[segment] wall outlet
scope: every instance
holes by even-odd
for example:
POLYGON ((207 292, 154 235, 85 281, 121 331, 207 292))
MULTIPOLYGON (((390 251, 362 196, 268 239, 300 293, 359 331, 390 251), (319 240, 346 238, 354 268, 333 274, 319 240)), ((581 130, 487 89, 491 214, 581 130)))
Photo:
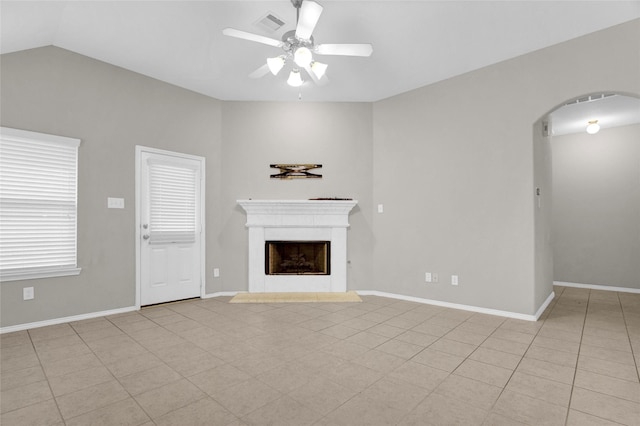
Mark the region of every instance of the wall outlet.
POLYGON ((437 273, 432 273, 432 282, 434 283, 438 283, 438 280, 439 278, 437 273))
POLYGON ((383 204, 378 204, 377 207, 377 211, 378 213, 382 213, 384 212, 384 208, 383 204))
POLYGON ((457 286, 458 284, 458 275, 452 275, 451 278, 451 285, 457 286))
POLYGON ((220 276, 220 269, 218 268, 214 268, 213 272, 213 276, 216 278, 220 276))
POLYGON ((35 295, 34 294, 34 287, 27 287, 23 288, 23 300, 30 300, 34 299, 35 295))
POLYGON ((425 282, 430 283, 432 282, 432 274, 430 272, 426 272, 425 275, 425 282))
POLYGON ((107 207, 110 208, 120 209, 124 209, 124 198, 118 198, 108 197, 107 202, 107 207))

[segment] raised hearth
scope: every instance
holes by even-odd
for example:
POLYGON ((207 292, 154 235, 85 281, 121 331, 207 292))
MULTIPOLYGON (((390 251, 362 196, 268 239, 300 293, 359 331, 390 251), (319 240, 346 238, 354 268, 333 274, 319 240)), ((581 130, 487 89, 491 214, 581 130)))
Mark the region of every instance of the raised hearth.
MULTIPOLYGON (((247 212, 247 221, 246 225, 249 230, 249 251, 248 290, 252 293, 275 292, 345 292, 347 288, 347 233, 349 213, 358 202, 354 200, 238 200, 237 203, 247 212), (327 253, 329 257, 327 272, 322 274, 308 273, 290 273, 268 274, 266 260, 267 242, 281 242, 328 243, 327 253)), ((295 256, 285 263, 290 264, 295 256)))

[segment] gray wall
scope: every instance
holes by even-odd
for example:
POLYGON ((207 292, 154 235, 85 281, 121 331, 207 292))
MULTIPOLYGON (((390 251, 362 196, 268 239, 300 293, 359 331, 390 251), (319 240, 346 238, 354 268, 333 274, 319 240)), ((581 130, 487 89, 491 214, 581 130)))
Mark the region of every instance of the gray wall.
POLYGON ((141 145, 198 155, 206 157, 207 195, 206 215, 207 271, 211 271, 213 259, 219 259, 220 207, 216 200, 220 198, 221 102, 58 48, 49 47, 2 55, 1 93, 2 126, 78 138, 82 140, 79 150, 78 223, 78 263, 82 270, 80 276, 1 283, 1 325, 7 326, 87 313, 133 306, 135 301, 135 145, 141 145), (125 198, 125 210, 106 209, 108 196, 125 198), (35 286, 35 300, 22 301, 22 288, 26 286, 35 286))
POLYGON ((344 104, 221 102, 57 48, 47 48, 2 55, 2 126, 80 138, 79 235, 79 262, 83 270, 79 277, 2 283, 1 324, 5 326, 129 306, 134 304, 134 146, 138 144, 204 156, 207 160, 207 292, 246 289, 247 238, 243 214, 234 202, 240 198, 306 198, 320 196, 352 197, 360 200, 349 229, 349 288, 383 291, 532 315, 552 290, 546 273, 549 255, 543 244, 536 252, 536 229, 547 226, 544 217, 535 222, 534 172, 549 169, 534 156, 533 123, 564 101, 586 93, 609 91, 640 93, 640 19, 372 104, 344 104), (323 180, 270 181, 270 162, 322 162, 323 180), (106 210, 107 196, 125 197, 126 210, 106 210), (21 287, 35 285, 36 300, 22 302, 21 287), (426 271, 439 273, 440 283, 427 285, 423 280, 426 271), (460 275, 460 286, 454 287, 447 283, 451 274, 460 275), (373 213, 375 204, 384 204, 384 214, 373 213), (221 278, 212 278, 213 267, 221 267, 221 278), (594 53, 600 60, 592 61, 587 53, 594 53))
POLYGON ((239 199, 305 199, 319 197, 339 197, 357 199, 359 204, 351 211, 348 235, 348 285, 350 290, 369 289, 371 285, 372 229, 372 109, 371 103, 316 103, 224 102, 222 109, 223 133, 222 173, 224 184, 221 202, 223 213, 224 230, 222 234, 224 290, 247 290, 248 238, 245 213, 235 202, 239 199), (268 166, 274 163, 318 163, 324 166, 314 172, 324 175, 322 179, 296 179, 290 180, 270 179, 269 175, 278 172, 268 166))
POLYGON ((533 124, 559 104, 582 94, 607 91, 640 93, 640 21, 636 20, 400 95, 374 104, 374 203, 385 203, 385 214, 374 216, 374 284, 376 289, 396 293, 527 314, 534 314, 551 292, 550 273, 549 244, 536 246, 535 230, 549 229, 548 216, 536 219, 535 199, 534 186, 546 178, 533 176, 550 169, 541 155, 534 157, 533 124), (440 273, 440 284, 425 284, 425 271, 440 273), (460 279, 458 287, 449 285, 450 274, 458 274, 460 279))
POLYGON ((635 288, 640 288, 640 124, 600 130, 595 136, 584 133, 552 137, 554 199, 553 204, 554 264, 554 278, 558 281, 635 288))
POLYGON ((2 126, 80 138, 82 142, 79 152, 78 263, 82 270, 80 276, 2 283, 0 325, 7 326, 132 306, 135 302, 135 161, 135 144, 204 156, 207 162, 206 203, 206 293, 247 290, 247 237, 244 214, 235 204, 239 198, 271 198, 352 197, 359 201, 350 218, 352 227, 349 231, 349 283, 351 289, 369 289, 371 280, 372 107, 370 103, 250 103, 222 102, 55 47, 47 47, 2 56, 2 126), (323 163, 321 180, 271 180, 269 164, 274 162, 323 163), (125 210, 106 209, 107 196, 125 197, 125 210), (30 301, 22 301, 22 289, 34 285, 36 297, 30 301), (214 267, 221 268, 221 277, 213 278, 214 267))

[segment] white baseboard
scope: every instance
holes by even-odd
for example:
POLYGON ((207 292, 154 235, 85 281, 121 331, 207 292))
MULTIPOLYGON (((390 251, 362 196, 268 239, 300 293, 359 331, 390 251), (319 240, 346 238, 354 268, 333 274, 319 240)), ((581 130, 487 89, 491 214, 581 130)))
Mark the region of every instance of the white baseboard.
POLYGON ((396 294, 377 291, 355 291, 360 295, 371 295, 409 301, 426 304, 462 310, 517 319, 529 321, 537 321, 540 316, 549 304, 554 299, 554 293, 552 292, 535 315, 530 315, 473 306, 435 300, 421 298, 396 294))
POLYGON ((609 291, 631 293, 640 294, 640 289, 625 287, 618 287, 602 285, 592 284, 588 284, 568 282, 558 281, 554 281, 553 284, 558 286, 578 288, 598 290, 609 291))
MULTIPOLYGON (((27 323, 4 327, 0 327, 0 334, 2 334, 25 330, 66 323, 101 317, 140 310, 139 307, 132 306, 130 307, 122 308, 111 310, 95 312, 73 316, 57 318, 53 319, 27 323)), ((227 292, 220 292, 208 294, 202 296, 203 299, 208 298, 226 296, 234 296, 239 292, 235 291, 231 291, 227 292)))
POLYGON ((0 334, 8 333, 53 325, 78 321, 111 315, 135 311, 139 310, 135 306, 104 311, 95 312, 84 314, 47 320, 28 323, 4 327, 0 327, 0 334))
POLYGON ((535 316, 536 320, 540 318, 540 317, 555 297, 555 293, 556 292, 552 291, 545 301, 540 307, 536 313, 535 316))
MULTIPOLYGON (((454 303, 421 298, 377 291, 370 291, 360 290, 356 292, 360 295, 372 295, 450 308, 529 321, 536 321, 555 297, 553 291, 547 299, 534 315, 530 315, 454 303)), ((0 327, 0 334, 26 330, 36 328, 89 319, 139 310, 136 306, 96 312, 72 316, 59 318, 4 327, 0 327)), ((234 296, 240 291, 225 291, 206 294, 202 298, 204 299, 227 296, 234 296)), ((613 287, 601 286, 591 286, 587 288, 594 288, 615 291, 624 291, 613 287)), ((579 287, 589 286, 582 284, 553 282, 556 285, 561 285, 579 287)), ((635 292, 640 293, 640 290, 632 289, 625 289, 631 292, 635 292)))

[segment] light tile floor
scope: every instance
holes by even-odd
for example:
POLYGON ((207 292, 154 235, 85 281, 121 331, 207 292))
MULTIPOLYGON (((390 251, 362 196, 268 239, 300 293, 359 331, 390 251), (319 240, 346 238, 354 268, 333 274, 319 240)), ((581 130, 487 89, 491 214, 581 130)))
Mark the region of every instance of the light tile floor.
POLYGON ((539 322, 528 322, 372 296, 363 297, 364 303, 268 304, 227 304, 228 298, 188 301, 143 309, 137 312, 1 335, 1 425, 27 425, 367 425, 640 425, 640 295, 556 287, 556 297, 539 322))

